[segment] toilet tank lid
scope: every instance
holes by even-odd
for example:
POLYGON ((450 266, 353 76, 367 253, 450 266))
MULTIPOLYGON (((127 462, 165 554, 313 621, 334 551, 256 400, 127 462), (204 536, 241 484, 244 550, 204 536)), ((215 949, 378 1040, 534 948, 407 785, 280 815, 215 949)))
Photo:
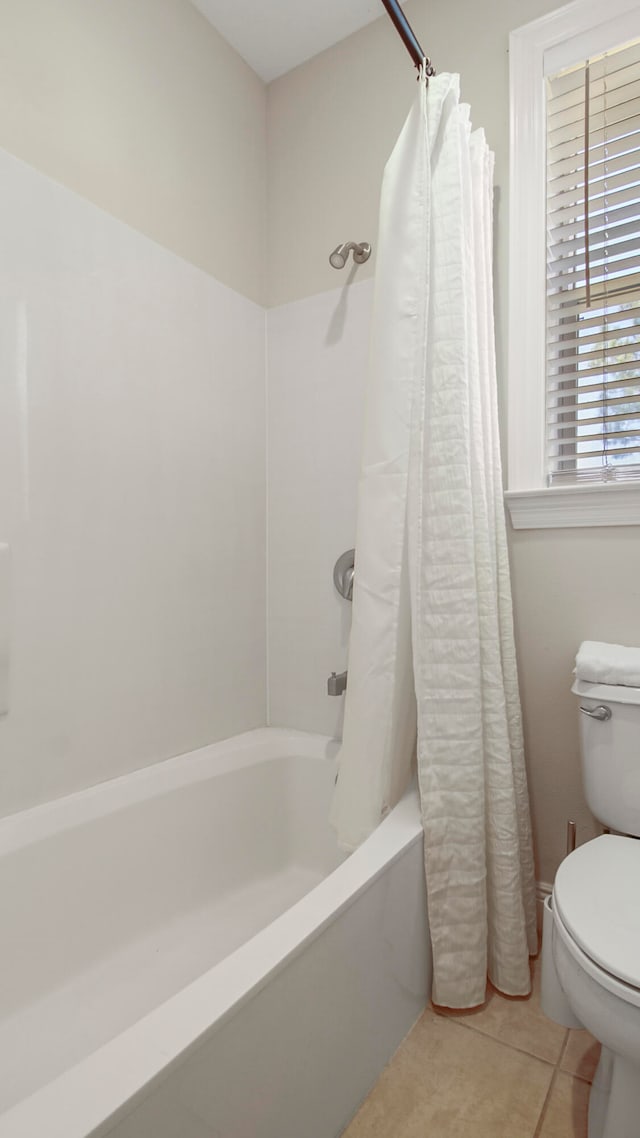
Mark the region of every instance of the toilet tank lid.
POLYGON ((640 705, 640 688, 620 685, 612 685, 588 682, 574 677, 574 681, 571 689, 572 693, 582 697, 610 703, 640 705))

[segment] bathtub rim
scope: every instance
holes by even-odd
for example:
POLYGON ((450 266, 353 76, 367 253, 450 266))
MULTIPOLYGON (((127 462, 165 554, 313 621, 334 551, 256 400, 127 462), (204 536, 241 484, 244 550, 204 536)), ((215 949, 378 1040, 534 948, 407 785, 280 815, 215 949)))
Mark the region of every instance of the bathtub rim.
MULTIPOLYGON (((103 1138, 144 1100, 169 1074, 184 1062, 347 909, 357 901, 414 844, 423 839, 416 787, 412 785, 398 804, 355 852, 299 901, 234 952, 105 1044, 0 1116, 0 1138, 31 1138, 45 1126, 48 1138, 103 1138)), ((282 746, 287 748, 290 756, 299 756, 329 762, 340 744, 324 736, 283 729, 261 728, 185 755, 170 759, 70 796, 77 811, 78 803, 96 806, 95 797, 110 790, 109 801, 122 803, 122 782, 135 780, 136 801, 146 798, 153 781, 157 795, 184 784, 175 768, 195 759, 188 781, 202 777, 202 766, 220 757, 219 773, 282 756, 282 746), (261 746, 263 754, 257 758, 255 746, 261 746), (156 766, 165 768, 155 780, 156 766)), ((64 798, 32 808, 29 824, 51 823, 50 812, 68 821, 64 798)), ((96 808, 93 818, 109 812, 96 808)))
POLYGON ((0 857, 6 856, 76 826, 80 826, 142 802, 151 800, 210 777, 228 774, 263 762, 296 757, 327 762, 335 761, 341 742, 326 736, 279 728, 258 728, 253 730, 162 760, 0 818, 0 857))

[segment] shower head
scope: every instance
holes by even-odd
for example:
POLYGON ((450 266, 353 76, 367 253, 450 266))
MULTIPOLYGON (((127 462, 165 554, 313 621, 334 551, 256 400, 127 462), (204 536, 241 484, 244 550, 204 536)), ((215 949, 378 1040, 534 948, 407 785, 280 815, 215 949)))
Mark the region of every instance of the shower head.
POLYGON ((329 260, 332 267, 339 270, 344 268, 347 260, 348 252, 350 247, 348 243, 345 243, 338 246, 330 255, 329 260))
POLYGON ((344 269, 350 252, 353 251, 353 259, 357 264, 361 264, 367 261, 371 254, 371 245, 365 242, 361 243, 345 242, 337 246, 330 255, 329 260, 331 265, 336 269, 344 269))

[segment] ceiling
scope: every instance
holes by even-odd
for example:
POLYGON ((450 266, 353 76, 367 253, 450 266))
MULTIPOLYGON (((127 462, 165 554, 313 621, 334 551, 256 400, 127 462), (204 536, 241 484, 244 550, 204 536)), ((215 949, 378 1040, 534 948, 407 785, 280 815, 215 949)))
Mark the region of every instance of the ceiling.
POLYGON ((384 13, 380 0, 191 0, 195 5, 263 80, 269 82, 371 22, 384 13))

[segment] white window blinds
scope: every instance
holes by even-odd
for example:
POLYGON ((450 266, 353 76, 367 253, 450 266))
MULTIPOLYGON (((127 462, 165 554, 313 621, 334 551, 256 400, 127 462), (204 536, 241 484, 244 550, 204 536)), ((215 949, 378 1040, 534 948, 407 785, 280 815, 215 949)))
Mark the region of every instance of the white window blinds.
POLYGON ((628 45, 547 79, 547 451, 549 484, 640 478, 640 42, 628 45))

